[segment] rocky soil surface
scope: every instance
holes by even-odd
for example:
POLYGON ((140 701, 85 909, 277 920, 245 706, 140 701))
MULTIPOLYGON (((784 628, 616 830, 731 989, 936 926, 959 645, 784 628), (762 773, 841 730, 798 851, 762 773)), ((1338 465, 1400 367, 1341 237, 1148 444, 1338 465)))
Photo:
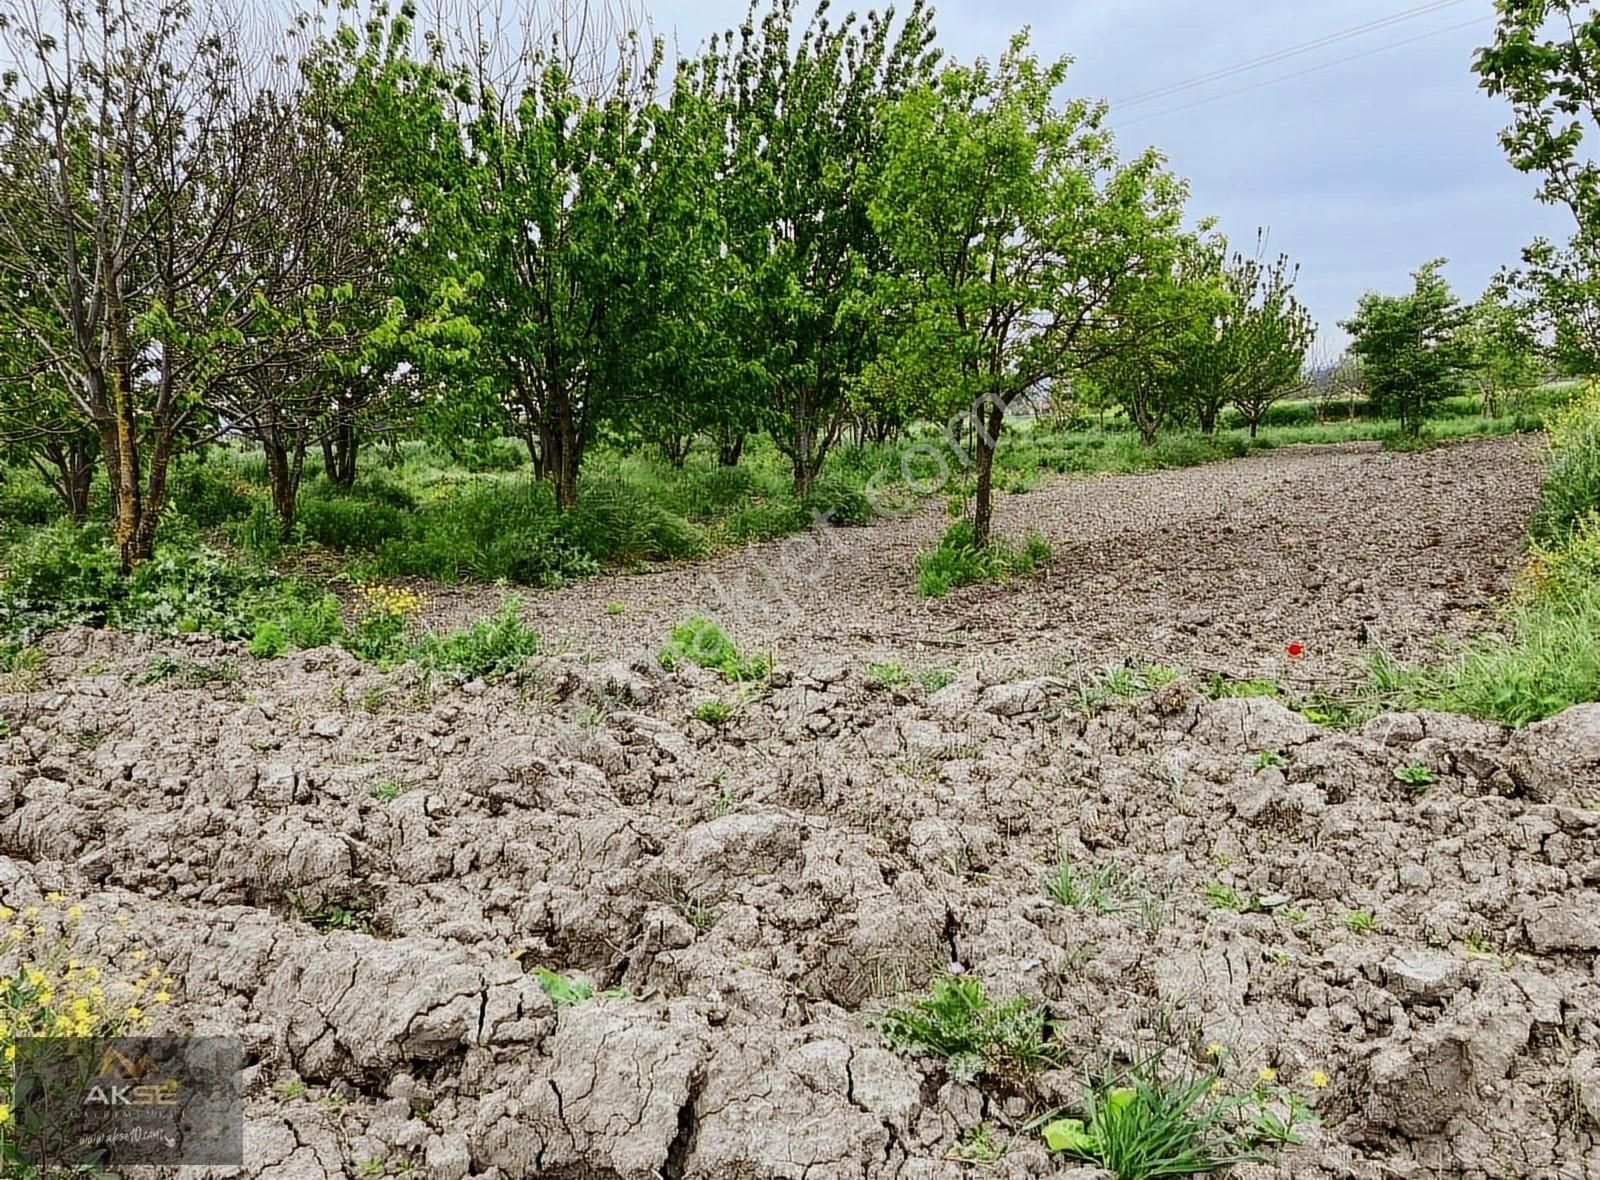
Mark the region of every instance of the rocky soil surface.
MULTIPOLYGON (((606 639, 534 659, 513 683, 454 683, 320 649, 265 663, 219 640, 178 642, 78 630, 51 639, 43 668, 0 686, 0 901, 18 910, 56 891, 82 901, 78 954, 114 965, 143 954, 176 980, 161 1027, 241 1035, 249 1060, 246 1176, 286 1180, 390 1174, 441 1180, 865 1180, 1090 1175, 1047 1155, 1026 1124, 1037 1111, 1074 1101, 1083 1068, 1165 1044, 1169 1067, 1202 1069, 1215 1042, 1245 1086, 1264 1067, 1311 1100, 1319 1117, 1299 1145, 1232 1170, 1240 1178, 1600 1177, 1600 706, 1582 706, 1518 733, 1444 714, 1383 715, 1355 733, 1321 729, 1269 699, 1208 699, 1181 679, 1135 702, 1088 709, 1041 631, 1003 663, 966 659, 937 691, 868 675, 865 648, 793 647, 761 693, 655 659, 661 630, 629 648, 606 639), (953 968, 1048 1006, 1061 1066, 1018 1085, 976 1087, 953 1080, 939 1061, 890 1051, 876 1027, 885 1005, 953 968), (1062 855, 1086 874, 1115 866, 1111 905, 1072 907, 1044 891, 1062 855), (535 968, 591 983, 597 995, 557 1010, 535 968), (981 1169, 959 1157, 979 1123, 1008 1151, 981 1169), (731 707, 721 726, 690 716, 712 697, 731 707)), ((1423 455, 1417 495, 1437 511, 1370 534, 1305 517, 1295 528, 1347 539, 1343 579, 1377 578, 1378 546, 1432 536, 1433 565, 1398 551, 1401 588, 1435 568, 1452 602, 1488 596, 1515 555, 1516 445, 1496 445, 1503 472, 1423 455), (1445 473, 1505 492, 1491 504, 1448 494, 1445 473)), ((1367 485, 1340 457, 1301 489, 1367 485)), ((1084 573, 1065 571, 1050 588, 1007 591, 1033 610, 1084 573)), ((1425 602, 1395 611, 1420 633, 1449 623, 1425 602)), ((1238 633, 1278 628, 1245 616, 1286 602, 1243 596, 1238 633)), ((1171 528, 1174 559, 1201 537, 1200 516, 1171 528)), ((1254 583, 1235 568, 1208 576, 1221 594, 1254 583)), ((1266 565, 1290 566, 1279 541, 1261 540, 1266 565)), ((1403 593, 1371 581, 1370 610, 1403 593)), ((884 633, 922 621, 867 616, 884 633)), ((694 608, 694 573, 671 618, 694 608)), ((1217 563, 1247 545, 1218 540, 1217 563)), ((1027 626, 1001 605, 996 626, 1027 626)), ((929 652, 898 652, 914 672, 929 652)))

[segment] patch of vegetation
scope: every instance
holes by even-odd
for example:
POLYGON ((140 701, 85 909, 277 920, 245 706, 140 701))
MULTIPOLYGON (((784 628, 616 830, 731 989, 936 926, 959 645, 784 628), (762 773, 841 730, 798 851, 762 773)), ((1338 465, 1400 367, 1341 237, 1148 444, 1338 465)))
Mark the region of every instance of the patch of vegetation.
POLYGON ((1349 913, 1345 919, 1346 928, 1352 933, 1361 934, 1371 933, 1376 930, 1377 926, 1376 916, 1368 909, 1358 909, 1349 913))
POLYGON ((543 966, 534 966, 532 972, 558 1012, 598 996, 605 998, 625 998, 629 995, 626 989, 616 988, 599 991, 589 982, 581 978, 567 975, 543 966))
POLYGON ((730 719, 732 712, 731 706, 725 701, 719 698, 709 698, 697 704, 691 714, 692 718, 715 727, 721 727, 730 719))
POLYGON ((942 1059, 951 1077, 968 1083, 982 1076, 1014 1080, 1057 1064, 1060 1050, 1050 1043, 1050 1029, 1045 1010, 1020 996, 998 1003, 987 996, 978 980, 969 976, 943 976, 934 981, 929 993, 905 1006, 891 1008, 883 1017, 881 1028, 887 1042, 897 1048, 942 1059))
POLYGON ((393 802, 410 789, 399 780, 394 778, 388 778, 374 785, 370 790, 371 797, 382 802, 393 802))
POLYGON ((1258 912, 1263 908, 1259 897, 1254 894, 1241 894, 1234 886, 1214 881, 1203 884, 1201 892, 1206 899, 1214 908, 1240 913, 1258 912))
POLYGON ((375 917, 370 901, 363 899, 352 901, 329 900, 319 903, 309 902, 296 892, 285 895, 290 914, 321 931, 353 931, 368 934, 376 933, 375 917))
POLYGON ((1433 770, 1424 764, 1412 763, 1395 767, 1392 772, 1395 779, 1409 788, 1419 791, 1437 782, 1437 776, 1433 770))
MULTIPOLYGON (((1156 1180, 1161 1177, 1203 1175, 1260 1157, 1260 1148, 1300 1142, 1297 1129, 1316 1120, 1304 1098, 1279 1083, 1275 1069, 1261 1067, 1249 1088, 1230 1088, 1224 1075, 1225 1053, 1215 1044, 1210 1048, 1215 1064, 1209 1070, 1173 1075, 1162 1072, 1160 1053, 1120 1070, 1109 1069, 1087 1080, 1081 1108, 1068 1117, 1045 1116, 1040 1132, 1048 1149, 1071 1158, 1085 1160, 1108 1170, 1118 1180, 1156 1180)), ((1312 1071, 1312 1086, 1326 1085, 1326 1075, 1312 1071)))
POLYGON ((1254 762, 1254 768, 1258 771, 1270 768, 1285 768, 1288 764, 1287 759, 1279 752, 1275 750, 1268 750, 1258 753, 1254 762))
POLYGON ((918 593, 924 597, 939 597, 959 587, 986 582, 999 582, 1011 577, 1030 575, 1051 558, 1051 550, 1047 541, 1037 533, 1030 534, 1019 548, 995 539, 988 546, 980 547, 975 543, 973 529, 970 521, 958 520, 950 526, 935 549, 917 557, 918 593))
POLYGON ((891 660, 880 664, 867 664, 865 671, 868 681, 883 687, 891 687, 909 683, 912 679, 911 675, 900 662, 891 660))
POLYGON ((714 621, 702 616, 697 616, 673 627, 668 644, 660 651, 658 658, 663 667, 670 671, 685 662, 716 671, 728 680, 739 682, 765 679, 771 671, 770 661, 764 656, 743 657, 733 642, 714 621))
POLYGON ((1114 913, 1126 908, 1137 892, 1133 881, 1114 863, 1108 863, 1086 873, 1079 870, 1063 850, 1059 854, 1053 870, 1046 880, 1044 888, 1045 895, 1060 904, 1076 909, 1088 909, 1103 914, 1114 913))
POLYGON ((521 602, 512 598, 492 618, 476 622, 467 627, 424 636, 408 652, 423 668, 452 674, 467 679, 497 679, 511 675, 541 649, 538 633, 521 621, 521 602))

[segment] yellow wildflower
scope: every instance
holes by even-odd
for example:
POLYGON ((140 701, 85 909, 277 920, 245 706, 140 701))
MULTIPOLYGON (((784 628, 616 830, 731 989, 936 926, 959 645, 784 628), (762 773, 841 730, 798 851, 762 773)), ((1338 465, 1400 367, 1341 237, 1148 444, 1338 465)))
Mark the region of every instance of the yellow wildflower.
POLYGON ((1206 1046, 1206 1055, 1213 1057, 1221 1057, 1224 1052, 1223 1046, 1217 1042, 1212 1042, 1206 1046))
POLYGON ((46 895, 46 901, 53 905, 60 904, 64 899, 63 895, 57 891, 52 891, 46 895))
POLYGON ((153 998, 156 1003, 161 1004, 165 1004, 169 1002, 171 998, 170 994, 164 989, 155 993, 153 998))
POLYGON ((0 1103, 0 1126, 10 1122, 12 1114, 11 1108, 8 1104, 0 1103))
POLYGON ((1277 1081, 1277 1071, 1271 1067, 1263 1066, 1258 1071, 1257 1075, 1259 1080, 1263 1083, 1271 1084, 1277 1081))
POLYGON ((15 911, 9 907, 0 905, 0 921, 8 921, 15 916, 15 911))
POLYGON ((81 920, 84 911, 81 905, 75 904, 68 908, 67 913, 69 919, 75 922, 81 920))
POLYGON ((1327 1087, 1329 1080, 1328 1075, 1323 1071, 1319 1069, 1313 1069, 1309 1076, 1310 1083, 1314 1088, 1321 1089, 1327 1087))
POLYGON ((136 1006, 129 1006, 126 1011, 126 1015, 129 1020, 134 1021, 141 1019, 144 1015, 143 1010, 136 1006))

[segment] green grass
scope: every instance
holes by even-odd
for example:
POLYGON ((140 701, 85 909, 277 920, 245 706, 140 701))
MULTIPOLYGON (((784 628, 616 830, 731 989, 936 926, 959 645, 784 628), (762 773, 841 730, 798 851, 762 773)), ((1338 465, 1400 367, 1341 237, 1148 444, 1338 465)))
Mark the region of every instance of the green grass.
POLYGON ((1051 558, 1050 545, 1038 533, 1030 534, 1020 548, 995 539, 987 547, 979 548, 974 542, 972 525, 963 519, 951 525, 935 549, 917 557, 918 593, 925 597, 939 597, 959 587, 1032 574, 1051 558))

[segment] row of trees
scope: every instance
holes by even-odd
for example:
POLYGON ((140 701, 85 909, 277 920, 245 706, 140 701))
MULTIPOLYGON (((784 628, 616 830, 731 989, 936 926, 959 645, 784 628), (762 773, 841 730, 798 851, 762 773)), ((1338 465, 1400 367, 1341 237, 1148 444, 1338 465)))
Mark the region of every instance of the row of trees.
POLYGON ((303 14, 268 53, 250 45, 219 7, 0 0, 0 34, 16 67, 0 85, 0 441, 44 471, 74 515, 83 515, 96 463, 106 471, 114 536, 127 566, 149 556, 174 457, 223 433, 249 433, 263 448, 277 513, 288 530, 308 455, 320 448, 329 479, 352 481, 360 432, 377 420, 452 437, 505 432, 522 437, 561 509, 573 504, 586 446, 605 432, 636 438, 678 458, 702 434, 733 464, 751 432, 766 431, 792 465, 796 493, 806 495, 849 420, 879 438, 911 419, 970 418, 978 427, 976 535, 988 538, 992 452, 1013 404, 1041 388, 1089 388, 1125 406, 1148 442, 1181 404, 1195 404, 1207 429, 1230 403, 1254 426, 1297 377, 1312 331, 1287 260, 1233 253, 1212 226, 1184 226, 1185 187, 1155 151, 1120 157, 1096 101, 1057 101, 1068 63, 1040 63, 1020 36, 996 63, 943 64, 923 0, 904 14, 801 18, 794 0, 777 0, 664 74, 661 48, 626 10, 559 6, 515 30, 467 13, 447 27, 421 28, 411 5, 303 14))

